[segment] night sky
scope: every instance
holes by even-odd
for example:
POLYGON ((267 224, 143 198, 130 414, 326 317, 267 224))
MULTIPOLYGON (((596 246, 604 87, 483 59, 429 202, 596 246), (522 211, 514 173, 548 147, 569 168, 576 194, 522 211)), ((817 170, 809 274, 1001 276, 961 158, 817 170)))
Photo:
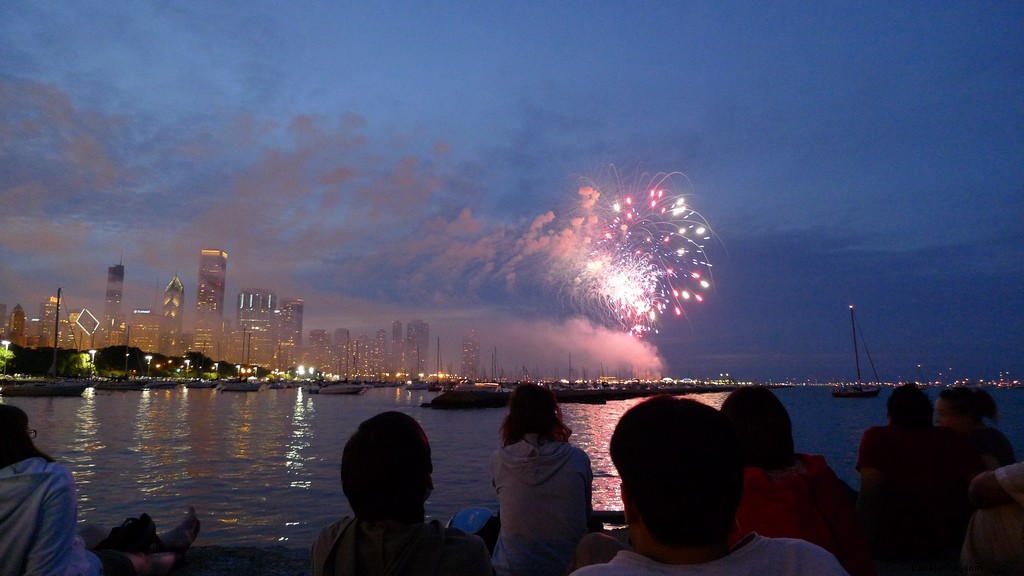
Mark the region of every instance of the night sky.
POLYGON ((124 308, 156 307, 160 291, 176 273, 186 287, 186 326, 191 326, 200 249, 213 248, 228 252, 227 299, 250 287, 305 299, 305 330, 345 328, 371 337, 394 320, 424 319, 441 342, 443 362, 457 366, 463 332, 479 330, 486 364, 493 349, 505 371, 623 370, 676 376, 829 381, 855 378, 848 307, 852 303, 879 376, 884 380, 1024 376, 1024 4, 1017 2, 704 3, 692 2, 425 2, 421 3, 277 2, 82 2, 7 2, 0 5, 0 302, 36 316, 39 302, 62 286, 69 306, 102 311, 107 267, 123 260, 126 270, 124 308), (713 266, 713 289, 681 318, 664 316, 656 333, 639 340, 568 299, 551 264, 579 207, 581 181, 636 183, 646 174, 681 172, 673 182, 715 231, 704 248, 713 266))

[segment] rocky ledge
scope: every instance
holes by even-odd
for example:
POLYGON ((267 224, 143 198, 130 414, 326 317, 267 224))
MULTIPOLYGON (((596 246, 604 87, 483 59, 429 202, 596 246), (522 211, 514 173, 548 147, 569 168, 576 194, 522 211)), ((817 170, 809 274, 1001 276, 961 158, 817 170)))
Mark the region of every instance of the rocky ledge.
POLYGON ((310 572, 310 561, 309 550, 283 547, 284 546, 262 547, 194 546, 188 550, 186 564, 172 573, 177 576, 308 576, 310 572))

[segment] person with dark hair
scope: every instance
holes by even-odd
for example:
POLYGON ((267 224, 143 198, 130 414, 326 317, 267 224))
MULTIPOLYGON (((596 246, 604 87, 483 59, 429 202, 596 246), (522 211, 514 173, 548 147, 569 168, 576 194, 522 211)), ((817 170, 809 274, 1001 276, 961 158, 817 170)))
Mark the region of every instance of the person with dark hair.
POLYGON ((633 550, 621 550, 608 563, 586 566, 573 572, 573 576, 669 574, 701 574, 822 576, 847 574, 834 556, 818 546, 799 539, 773 538, 752 534, 730 547, 728 540, 742 492, 744 464, 740 445, 731 422, 717 410, 688 399, 657 396, 633 407, 622 416, 612 436, 610 448, 611 457, 621 479, 621 498, 633 550))
POLYGON ((977 452, 966 438, 950 429, 932 426, 932 405, 926 394, 912 383, 895 388, 887 401, 888 425, 871 427, 863 435, 860 443, 857 466, 861 480, 856 512, 875 559, 893 561, 932 559, 956 559, 971 511, 967 496, 970 479, 986 469, 977 452))
POLYGON ((737 433, 745 465, 743 491, 729 543, 736 543, 749 533, 755 532, 763 536, 797 538, 811 542, 833 553, 848 572, 854 575, 874 575, 875 571, 866 542, 856 520, 852 490, 838 478, 822 456, 795 453, 791 421, 786 409, 770 389, 758 386, 740 388, 731 393, 722 404, 721 411, 732 421, 737 433))
POLYGON ((984 389, 976 388, 955 387, 942 390, 935 404, 935 423, 940 426, 946 426, 969 438, 990 471, 1016 462, 1011 442, 1000 431, 985 424, 984 420, 988 419, 994 423, 998 421, 998 410, 994 400, 984 389))
POLYGON ((35 430, 30 429, 26 412, 14 406, 0 403, 0 576, 44 575, 75 576, 145 576, 166 574, 181 563, 185 553, 197 536, 201 524, 190 506, 185 519, 172 530, 158 536, 150 519, 147 531, 137 534, 140 539, 114 538, 127 534, 124 527, 115 528, 106 539, 98 528, 90 527, 94 535, 89 545, 77 532, 77 503, 75 483, 70 471, 34 445, 35 430))
POLYGON ((579 540, 586 534, 591 510, 592 471, 589 457, 583 450, 567 443, 571 432, 563 422, 560 408, 551 390, 534 384, 522 384, 515 389, 509 398, 509 411, 501 428, 502 448, 494 452, 490 460, 491 476, 498 496, 501 525, 492 560, 497 575, 564 575, 579 540))
POLYGON ((341 465, 342 489, 355 515, 345 517, 322 530, 312 546, 312 575, 317 576, 350 576, 405 575, 416 576, 453 575, 485 576, 493 574, 487 549, 482 539, 454 528, 446 528, 436 520, 425 522, 424 503, 433 489, 431 451, 427 436, 415 419, 403 413, 391 411, 379 414, 361 423, 344 447, 341 465))

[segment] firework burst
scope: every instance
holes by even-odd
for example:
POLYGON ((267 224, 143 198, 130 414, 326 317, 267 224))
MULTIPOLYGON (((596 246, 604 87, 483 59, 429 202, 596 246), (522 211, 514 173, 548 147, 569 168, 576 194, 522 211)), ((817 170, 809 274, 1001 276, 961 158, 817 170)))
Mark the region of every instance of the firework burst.
POLYGON ((584 198, 586 243, 582 241, 572 280, 573 299, 589 311, 595 311, 608 323, 614 323, 638 337, 655 332, 663 315, 684 316, 686 305, 701 302, 711 285, 711 266, 703 245, 714 235, 706 220, 686 203, 685 198, 673 190, 672 179, 683 174, 642 175, 633 187, 624 187, 616 177, 616 185, 602 189, 593 184, 580 188, 580 194, 584 198))

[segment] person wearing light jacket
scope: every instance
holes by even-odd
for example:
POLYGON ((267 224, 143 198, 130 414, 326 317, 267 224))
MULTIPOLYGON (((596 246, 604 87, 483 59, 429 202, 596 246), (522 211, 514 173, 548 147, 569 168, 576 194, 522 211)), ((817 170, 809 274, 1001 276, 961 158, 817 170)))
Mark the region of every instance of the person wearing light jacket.
POLYGON ((491 455, 490 468, 499 503, 501 527, 491 562, 498 576, 535 575, 563 576, 571 562, 576 545, 587 532, 590 513, 593 474, 589 458, 583 450, 567 443, 572 430, 565 426, 556 398, 550 390, 533 384, 522 384, 514 390, 509 401, 509 412, 502 425, 502 447, 491 455))
POLYGON ((89 550, 81 535, 77 534, 77 500, 74 478, 68 470, 34 445, 35 431, 28 428, 28 417, 24 411, 12 405, 0 404, 0 576, 158 576, 169 572, 181 563, 185 552, 195 539, 199 530, 199 521, 191 507, 182 523, 159 537, 153 550, 145 552, 131 552, 113 549, 89 550))

